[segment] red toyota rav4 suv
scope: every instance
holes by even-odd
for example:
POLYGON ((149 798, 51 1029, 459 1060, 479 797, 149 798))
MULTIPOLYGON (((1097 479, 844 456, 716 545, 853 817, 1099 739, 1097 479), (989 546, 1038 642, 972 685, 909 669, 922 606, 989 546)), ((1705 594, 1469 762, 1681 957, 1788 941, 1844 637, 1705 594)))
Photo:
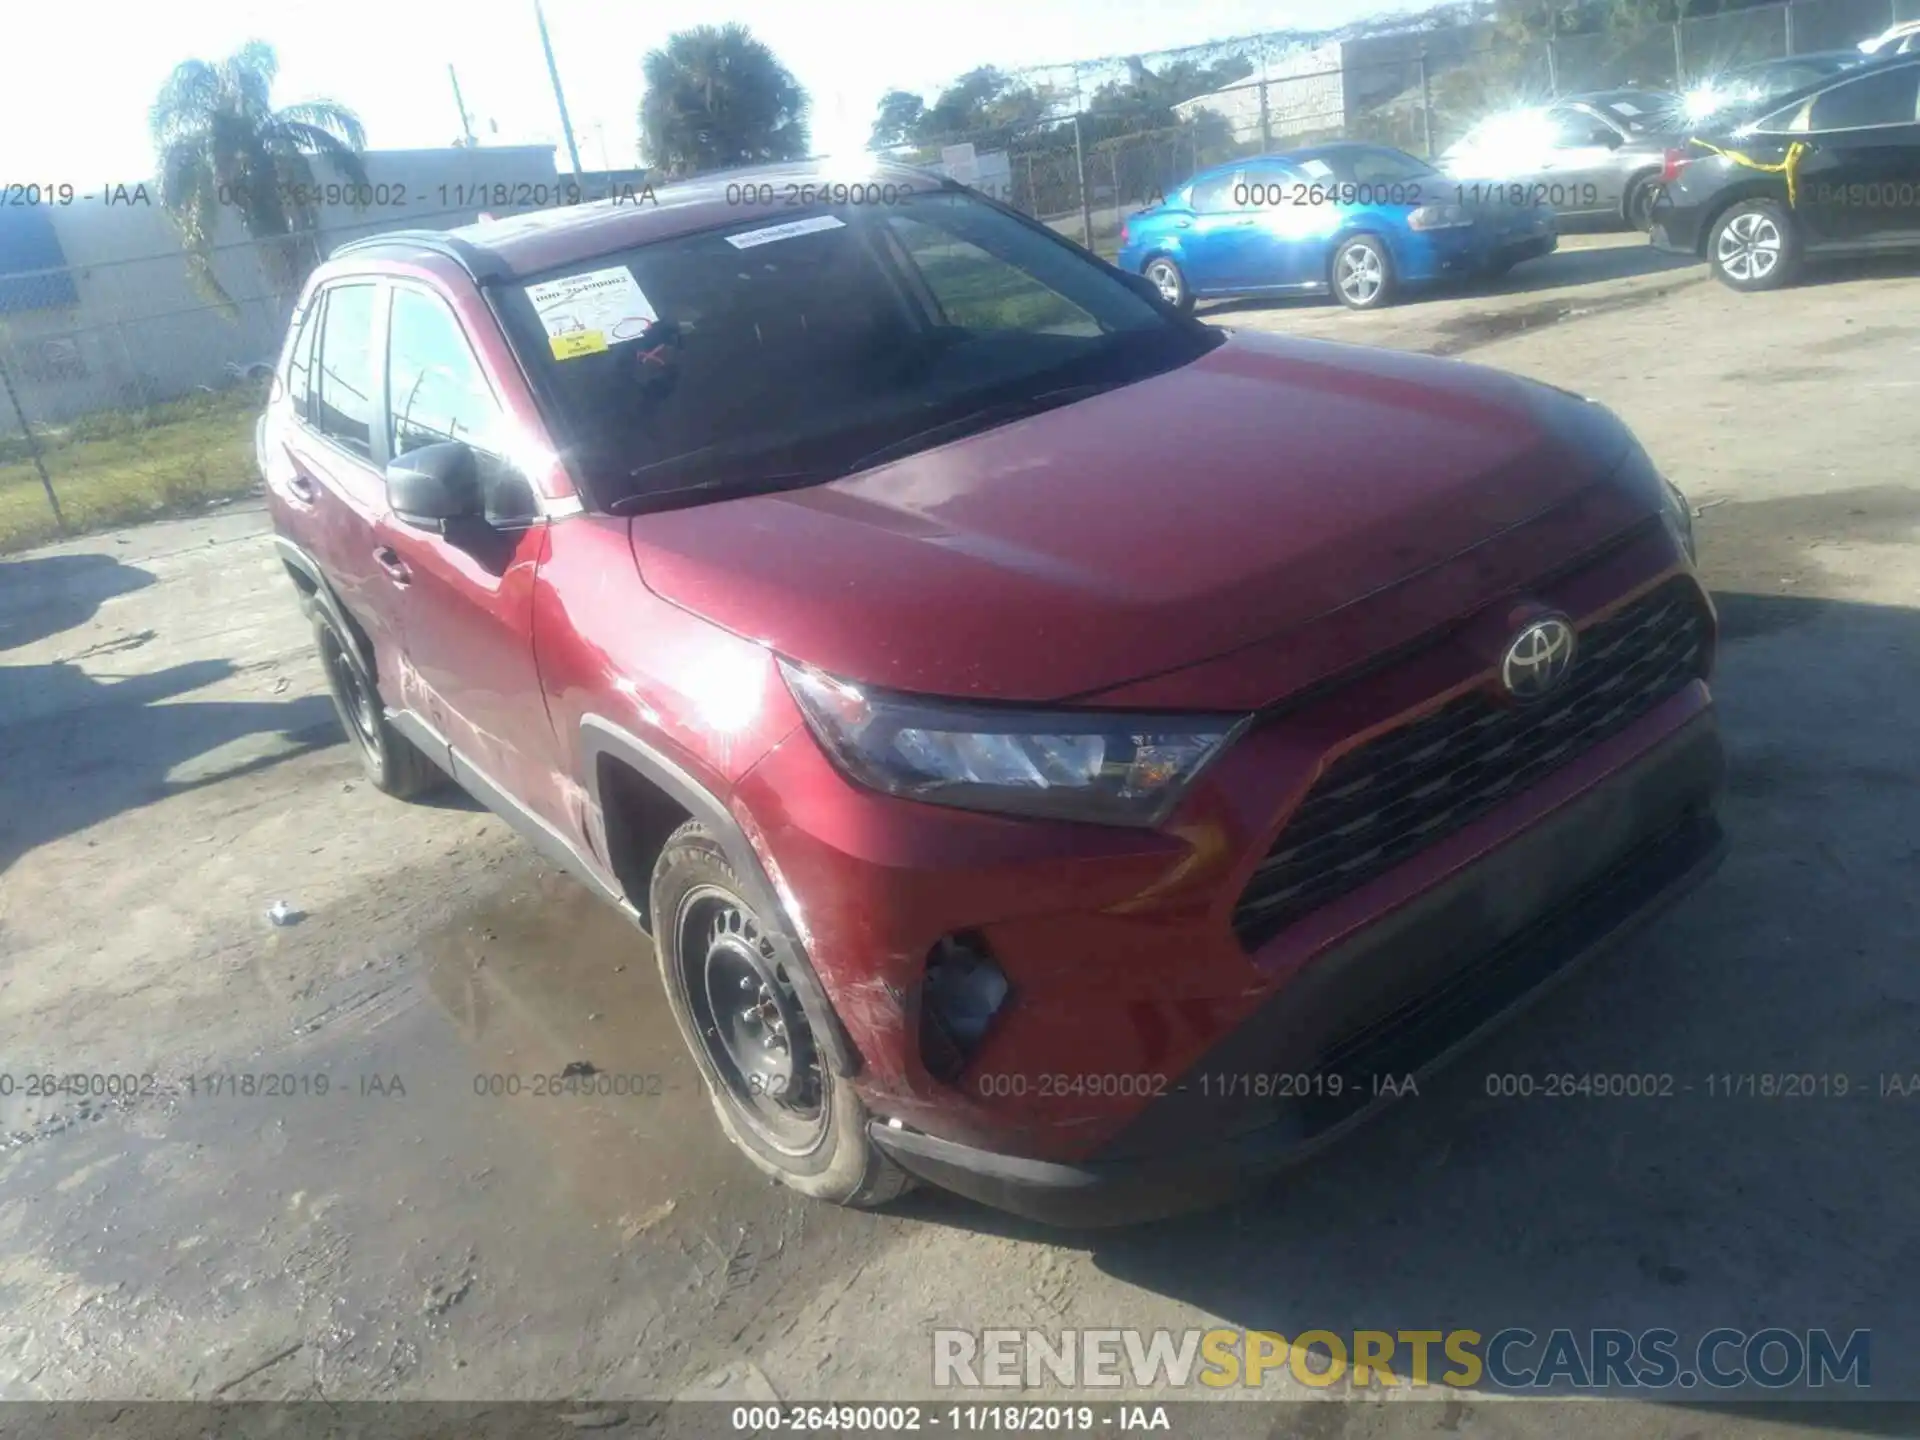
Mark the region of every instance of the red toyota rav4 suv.
POLYGON ((1718 857, 1721 751, 1707 684, 1716 620, 1692 567, 1688 508, 1613 414, 1575 395, 1455 361, 1216 329, 1169 310, 1151 289, 1013 211, 923 172, 882 168, 854 178, 803 165, 669 187, 651 204, 590 206, 348 244, 315 273, 295 314, 258 445, 284 562, 305 603, 344 724, 378 787, 405 796, 449 774, 653 934, 666 995, 727 1132, 754 1163, 808 1195, 873 1205, 917 1176, 1040 1218, 1119 1221, 1195 1205, 1307 1151, 1706 874, 1718 857))

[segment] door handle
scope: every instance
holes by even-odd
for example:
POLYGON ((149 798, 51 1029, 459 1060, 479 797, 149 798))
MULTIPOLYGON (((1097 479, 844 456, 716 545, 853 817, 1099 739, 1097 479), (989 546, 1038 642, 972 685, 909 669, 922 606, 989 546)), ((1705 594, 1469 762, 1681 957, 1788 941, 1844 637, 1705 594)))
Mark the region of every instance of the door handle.
POLYGON ((316 499, 317 491, 314 482, 302 473, 295 472, 288 481, 288 488, 296 498, 304 502, 311 503, 316 499))
POLYGON ((1191 219, 1181 218, 1173 222, 1174 228, 1184 229, 1190 228, 1193 223, 1191 219))
POLYGON ((410 570, 397 552, 390 547, 382 546, 373 550, 373 558, 380 567, 397 585, 404 586, 410 582, 411 576, 410 570))

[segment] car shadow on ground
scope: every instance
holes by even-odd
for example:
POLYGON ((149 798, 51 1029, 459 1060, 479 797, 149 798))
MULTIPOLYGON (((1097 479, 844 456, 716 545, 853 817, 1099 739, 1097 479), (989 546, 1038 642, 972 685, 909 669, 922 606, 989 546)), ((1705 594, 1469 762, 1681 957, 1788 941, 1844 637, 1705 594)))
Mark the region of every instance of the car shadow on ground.
POLYGON ((110 554, 94 552, 40 556, 0 563, 0 652, 23 646, 85 623, 104 600, 152 585, 155 577, 148 571, 122 563, 110 554))
MULTIPOLYGON (((234 675, 236 666, 225 660, 192 661, 108 681, 74 662, 142 649, 156 637, 148 629, 114 638, 49 662, 0 666, 0 873, 30 849, 171 794, 243 775, 343 738, 330 702, 320 695, 293 699, 170 703, 234 675)), ((155 575, 102 552, 44 555, 0 563, 0 651, 22 648, 77 627, 91 619, 104 601, 154 585, 155 575)))
MULTIPOLYGON (((1567 249, 1520 265, 1498 280, 1467 281, 1409 287, 1381 314, 1440 302, 1545 292, 1686 269, 1700 264, 1695 259, 1654 249, 1650 244, 1628 244, 1567 249)), ((1219 321, 1238 314, 1338 307, 1330 295, 1269 297, 1199 302, 1195 312, 1201 319, 1219 321)))
POLYGON ((187 662, 114 682, 103 682, 69 662, 13 667, 2 670, 12 702, 32 706, 32 715, 0 728, 0 873, 32 848, 177 793, 242 776, 344 739, 329 699, 311 695, 287 701, 210 701, 168 704, 235 673, 229 661, 187 662))
MULTIPOLYGON (((918 1219, 1083 1249, 1103 1272, 1237 1325, 1296 1336, 1306 1330, 1501 1329, 1674 1329, 1687 1347, 1716 1326, 1871 1332, 1874 1397, 1920 1399, 1920 1293, 1909 1283, 1917 1255, 1911 1197, 1920 1173, 1920 975, 1920 911, 1910 883, 1920 852, 1911 819, 1920 800, 1920 763, 1905 715, 1920 707, 1920 670, 1897 658, 1920 654, 1920 611, 1776 591, 1817 587, 1816 540, 1894 540, 1920 523, 1920 492, 1885 488, 1716 507, 1701 522, 1705 566, 1749 583, 1715 592, 1724 634, 1715 688, 1729 753, 1726 866, 1682 904, 1353 1135, 1227 1208, 1123 1230, 1073 1232, 1029 1224, 935 1191, 916 1192, 898 1207, 918 1219), (1652 1076, 1660 1098, 1548 1097, 1547 1076, 1652 1076)), ((1539 1362, 1538 1345, 1514 1352, 1521 1366, 1539 1362)))

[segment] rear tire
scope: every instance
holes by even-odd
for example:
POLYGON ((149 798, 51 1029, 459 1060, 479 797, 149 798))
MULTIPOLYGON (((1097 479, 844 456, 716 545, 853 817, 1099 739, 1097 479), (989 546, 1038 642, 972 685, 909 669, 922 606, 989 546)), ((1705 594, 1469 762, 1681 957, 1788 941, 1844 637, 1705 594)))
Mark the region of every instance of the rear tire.
POLYGON ((1156 285, 1165 301, 1183 313, 1192 313, 1194 298, 1177 263, 1165 256, 1157 256, 1147 263, 1142 273, 1156 285))
POLYGON ((813 1043, 818 1023, 788 979, 786 942, 753 910, 718 841, 696 821, 688 821, 670 836, 654 868, 650 894, 656 952, 670 1008, 701 1074, 722 1130, 758 1170, 810 1197, 853 1208, 881 1206, 911 1187, 913 1179, 871 1141, 868 1110, 813 1043))
POLYGON ((1655 181, 1652 176, 1643 176, 1629 183, 1623 202, 1623 218, 1629 229, 1644 234, 1651 230, 1651 211, 1654 195, 1655 181))
POLYGON ((1800 261, 1800 240, 1796 223, 1786 207, 1771 199, 1752 199, 1735 203, 1716 220, 1708 236, 1707 261, 1714 276, 1732 289, 1746 293, 1768 291, 1788 284, 1798 272, 1800 261))
POLYGON ((318 603, 310 606, 317 649, 336 713, 371 785, 397 799, 410 799, 437 788, 449 778, 420 750, 387 721, 378 691, 354 644, 318 603))
POLYGON ((1329 282, 1335 296, 1343 305, 1355 310, 1374 310, 1384 308, 1393 302, 1396 286, 1392 259, 1384 242, 1373 234, 1355 236, 1340 245, 1331 260, 1329 282))

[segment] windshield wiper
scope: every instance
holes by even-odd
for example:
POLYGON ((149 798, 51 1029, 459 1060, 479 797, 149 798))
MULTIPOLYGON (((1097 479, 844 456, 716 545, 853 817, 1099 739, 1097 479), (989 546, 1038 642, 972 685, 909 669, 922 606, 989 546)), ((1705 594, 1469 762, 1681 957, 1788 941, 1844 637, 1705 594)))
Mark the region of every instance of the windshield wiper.
POLYGON ((871 468, 954 439, 1078 401, 1117 387, 1125 381, 1077 385, 992 404, 910 434, 862 455, 843 468, 844 475, 871 468))
POLYGON ((612 514, 624 514, 643 509, 668 508, 689 497, 714 498, 722 495, 730 497, 762 494, 836 479, 845 473, 842 468, 816 468, 717 477, 678 487, 633 492, 614 501, 607 507, 612 514))
POLYGON ((671 507, 694 498, 708 499, 760 494, 838 479, 953 439, 1069 404, 1126 383, 1114 381, 1065 387, 985 406, 910 434, 843 464, 754 472, 755 460, 779 453, 789 446, 741 446, 718 442, 630 470, 628 482, 710 465, 727 465, 730 473, 675 487, 638 489, 612 502, 607 508, 616 515, 671 507))

